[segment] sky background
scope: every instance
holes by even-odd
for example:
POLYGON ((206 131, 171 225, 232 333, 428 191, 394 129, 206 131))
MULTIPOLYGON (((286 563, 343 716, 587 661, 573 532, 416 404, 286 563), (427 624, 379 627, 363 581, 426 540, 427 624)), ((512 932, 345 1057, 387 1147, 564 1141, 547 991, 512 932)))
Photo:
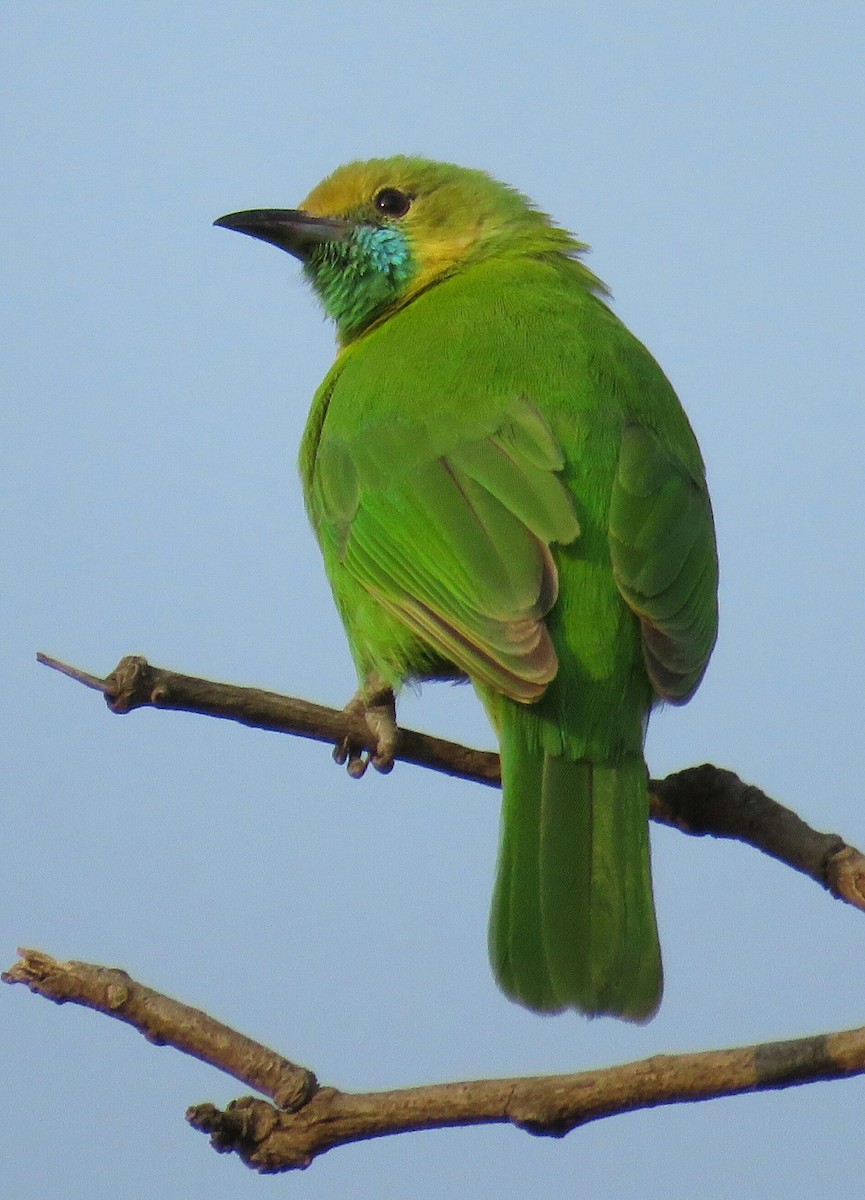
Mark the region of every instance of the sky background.
MULTIPOLYGON (((645 1028, 569 1015, 543 1020, 507 1002, 492 984, 484 943, 498 832, 497 794, 407 766, 356 784, 332 766, 326 747, 194 716, 141 711, 119 720, 93 695, 34 663, 40 649, 102 674, 131 651, 165 666, 341 705, 354 689, 353 671, 301 501, 294 460, 309 401, 333 354, 333 338, 288 255, 210 226, 233 209, 294 205, 341 161, 405 151, 482 167, 519 187, 594 247, 589 264, 613 288, 615 310, 657 356, 685 403, 707 459, 722 563, 720 643, 696 700, 653 721, 647 755, 654 774, 709 760, 751 779, 813 824, 865 847, 862 740, 865 320, 865 8, 856 2, 551 4, 32 3, 8 6, 0 28, 2 310, 2 842, 0 966, 13 962, 17 945, 125 968, 142 981, 198 1006, 314 1069, 323 1082, 354 1090, 599 1067, 660 1053, 724 1047, 865 1024, 865 915, 833 901, 815 884, 746 847, 653 829, 654 870, 667 982, 661 1014, 645 1028)), ((9 1196, 390 1198, 581 1196, 692 1198, 862 1196, 864 1079, 614 1117, 553 1141, 498 1127, 410 1135, 335 1150, 292 1178, 259 1179, 183 1123, 187 1104, 242 1095, 235 1081, 96 1014, 0 988, 0 1162, 9 1196)), ((492 738, 471 690, 437 686, 404 700, 403 722, 488 747, 492 738)))

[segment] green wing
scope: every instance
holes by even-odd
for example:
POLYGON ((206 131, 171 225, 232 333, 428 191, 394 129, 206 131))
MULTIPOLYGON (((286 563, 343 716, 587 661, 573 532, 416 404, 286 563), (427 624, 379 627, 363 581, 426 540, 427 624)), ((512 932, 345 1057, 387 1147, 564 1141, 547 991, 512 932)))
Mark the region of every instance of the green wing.
POLYGON ((469 676, 514 699, 527 702, 537 699, 557 672, 557 658, 543 619, 556 600, 559 580, 549 545, 574 541, 579 532, 572 499, 558 475, 565 461, 544 419, 531 404, 518 400, 487 436, 457 441, 444 455, 426 457, 417 449, 424 432, 413 425, 365 430, 359 439, 323 435, 316 460, 312 509, 332 576, 345 572, 408 628, 469 676))
POLYGON ((708 494, 701 474, 695 477, 674 460, 655 435, 640 426, 630 425, 624 431, 610 508, 609 534, 612 562, 617 585, 626 602, 640 619, 645 664, 658 697, 678 705, 686 702, 694 693, 702 677, 717 636, 718 613, 717 604, 718 569, 713 522, 708 494))

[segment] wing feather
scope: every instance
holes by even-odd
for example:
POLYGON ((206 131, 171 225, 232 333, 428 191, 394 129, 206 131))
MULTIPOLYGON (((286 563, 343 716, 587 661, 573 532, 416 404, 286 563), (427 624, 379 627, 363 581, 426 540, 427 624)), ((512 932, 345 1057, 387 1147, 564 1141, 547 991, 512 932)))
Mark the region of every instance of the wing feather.
POLYGON ((543 620, 557 598, 558 578, 550 544, 572 542, 579 534, 573 501, 559 474, 565 460, 544 419, 526 400, 513 403, 502 422, 485 436, 458 443, 445 454, 408 468, 394 460, 390 476, 364 470, 369 455, 352 453, 351 443, 323 438, 316 461, 313 513, 321 537, 332 541, 339 564, 381 604, 463 672, 510 697, 525 702, 537 700, 557 671, 557 658, 543 620))
POLYGON ((657 695, 673 703, 684 703, 693 695, 706 668, 717 636, 717 598, 718 570, 712 514, 704 479, 695 477, 675 461, 653 433, 633 424, 624 431, 610 508, 609 540, 616 583, 626 602, 640 619, 645 663, 657 695))

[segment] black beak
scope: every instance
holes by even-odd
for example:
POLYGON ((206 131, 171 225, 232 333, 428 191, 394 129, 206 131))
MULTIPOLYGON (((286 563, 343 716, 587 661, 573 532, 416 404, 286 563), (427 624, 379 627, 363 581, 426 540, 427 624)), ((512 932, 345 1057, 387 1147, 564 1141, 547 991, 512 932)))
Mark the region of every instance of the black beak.
POLYGON ((305 260, 316 246, 329 242, 346 240, 352 228, 351 223, 333 218, 316 217, 302 210, 265 209, 244 211, 226 215, 216 220, 214 225, 243 233, 274 245, 290 253, 301 260, 305 260))

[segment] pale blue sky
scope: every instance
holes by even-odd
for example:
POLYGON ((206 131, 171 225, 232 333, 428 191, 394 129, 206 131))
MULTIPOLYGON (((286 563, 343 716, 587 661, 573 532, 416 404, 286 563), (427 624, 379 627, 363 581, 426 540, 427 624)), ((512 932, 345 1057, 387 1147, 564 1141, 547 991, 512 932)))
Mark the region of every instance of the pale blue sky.
MULTIPOLYGON (((647 747, 655 774, 707 760, 736 769, 821 827, 863 846, 863 586, 865 11, 860 3, 552 4, 35 3, 8 10, 2 24, 4 419, 0 481, 3 497, 4 858, 0 966, 13 961, 16 944, 125 967, 142 980, 207 1009, 349 1089, 601 1066, 662 1052, 730 1045, 857 1026, 865 1022, 865 918, 751 849, 654 830, 655 876, 668 988, 660 1016, 646 1028, 568 1016, 544 1021, 504 1001, 490 978, 484 942, 498 827, 496 795, 405 766, 355 785, 332 766, 324 747, 188 716, 141 712, 119 721, 96 698, 34 664, 37 648, 103 672, 127 651, 188 671, 342 704, 354 687, 352 668, 303 510, 293 463, 310 396, 332 357, 332 338, 289 257, 210 227, 217 215, 249 206, 291 206, 341 160, 397 152, 420 153, 485 168, 519 187, 592 245, 591 267, 612 286, 617 311, 654 352, 677 387, 704 448, 716 512, 722 567, 722 635, 708 677, 692 705, 657 717, 647 747)), ((585 1195, 624 1198, 861 1195, 863 1080, 615 1118, 551 1142, 501 1128, 413 1135, 334 1151, 291 1180, 262 1181, 211 1150, 182 1120, 187 1103, 240 1095, 236 1083, 100 1017, 1 989, 0 1058, 8 1101, 0 1135, 4 1188, 17 1197, 231 1197, 400 1198, 585 1195)), ((403 720, 483 745, 491 739, 470 690, 437 687, 404 702, 403 720)))

